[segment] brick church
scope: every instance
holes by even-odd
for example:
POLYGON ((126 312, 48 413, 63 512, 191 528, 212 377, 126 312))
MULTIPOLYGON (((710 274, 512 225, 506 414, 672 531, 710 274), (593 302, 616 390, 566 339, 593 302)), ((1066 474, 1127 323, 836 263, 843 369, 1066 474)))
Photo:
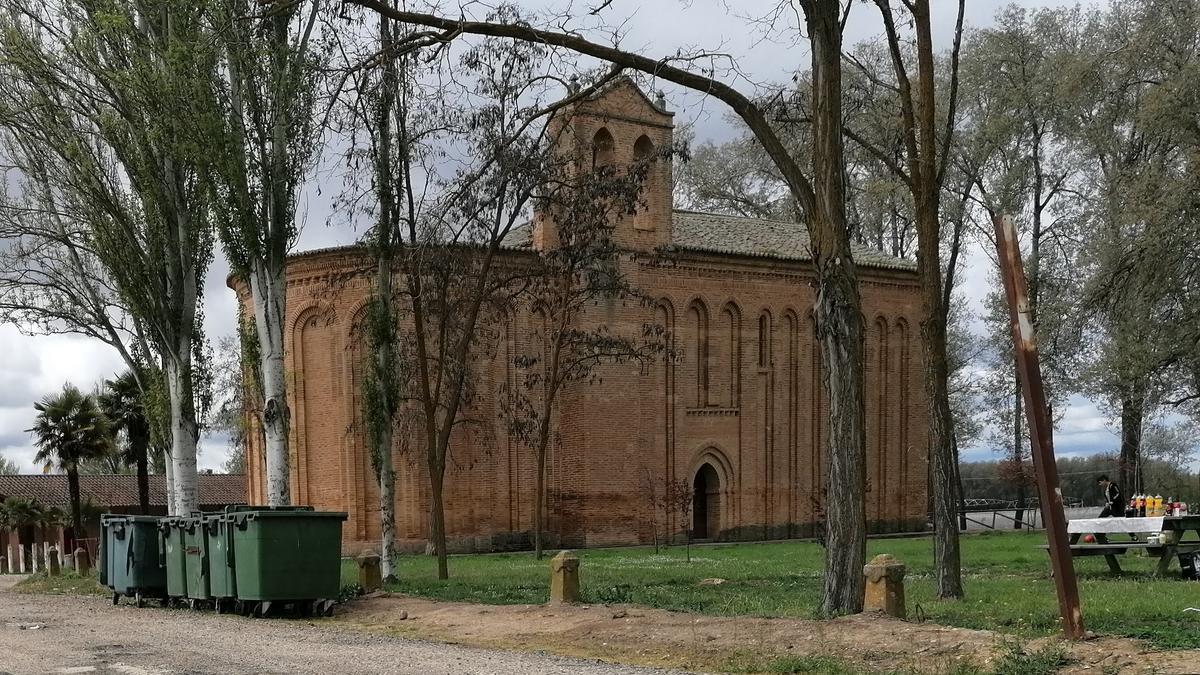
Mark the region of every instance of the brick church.
MULTIPOLYGON (((639 332, 650 321, 666 329, 667 353, 651 366, 605 365, 599 383, 574 385, 563 391, 547 463, 547 540, 552 545, 575 547, 646 543, 652 539, 655 519, 677 534, 690 524, 696 539, 727 540, 809 537, 820 520, 827 408, 810 312, 814 296, 805 228, 798 224, 677 210, 672 205, 671 161, 654 162, 643 191, 644 209, 616 223, 615 239, 625 248, 642 252, 670 246, 674 264, 650 265, 633 256, 620 262, 631 284, 655 298, 655 303, 601 303, 586 321, 604 322, 610 330, 639 332), (672 514, 653 514, 644 490, 648 481, 684 480, 696 490, 687 523, 672 514)), ((343 545, 352 552, 378 541, 380 530, 377 483, 360 423, 360 353, 353 328, 368 296, 370 278, 354 277, 331 296, 329 279, 366 268, 363 249, 346 247, 294 254, 288 262, 287 353, 292 414, 292 497, 295 503, 348 512, 343 545)), ((914 264, 864 248, 856 248, 866 326, 866 402, 868 441, 867 515, 872 532, 915 531, 925 527, 927 477, 925 419, 919 344, 920 301, 914 264)), ((537 331, 528 311, 487 327, 474 416, 491 429, 455 432, 447 468, 445 501, 448 539, 452 552, 527 548, 531 543, 535 451, 510 435, 497 401, 505 383, 516 385, 515 359, 535 342, 537 331)), ((573 107, 565 142, 586 143, 603 162, 629 163, 672 144, 673 114, 625 79, 573 107)), ((397 544, 404 550, 424 550, 429 531, 428 489, 422 448, 395 450, 397 544)), ((503 254, 514 266, 555 242, 553 222, 540 218, 507 240, 503 254)), ((248 497, 251 503, 266 503, 262 443, 252 441, 247 453, 248 497)), ((250 303, 246 288, 236 287, 244 308, 250 303)))

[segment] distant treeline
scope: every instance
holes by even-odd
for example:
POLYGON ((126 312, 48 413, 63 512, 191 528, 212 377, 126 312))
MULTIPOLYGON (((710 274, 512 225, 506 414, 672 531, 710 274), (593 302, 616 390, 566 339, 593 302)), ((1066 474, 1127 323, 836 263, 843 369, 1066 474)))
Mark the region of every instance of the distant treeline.
MULTIPOLYGON (((1099 506, 1104 500, 1095 480, 1104 473, 1117 481, 1117 458, 1112 455, 1093 455, 1095 456, 1060 458, 1057 462, 1063 497, 1082 500, 1086 506, 1099 506)), ((1193 506, 1193 511, 1200 507, 1200 473, 1173 466, 1169 463, 1155 460, 1144 460, 1142 468, 1141 490, 1150 494, 1182 500, 1193 506)), ((1001 463, 997 461, 961 462, 960 470, 965 498, 978 498, 1011 500, 1017 498, 1018 485, 1001 477, 1001 463)), ((1025 492, 1031 497, 1037 495, 1036 486, 1030 485, 1025 492)), ((1120 486, 1128 497, 1136 486, 1120 486)))

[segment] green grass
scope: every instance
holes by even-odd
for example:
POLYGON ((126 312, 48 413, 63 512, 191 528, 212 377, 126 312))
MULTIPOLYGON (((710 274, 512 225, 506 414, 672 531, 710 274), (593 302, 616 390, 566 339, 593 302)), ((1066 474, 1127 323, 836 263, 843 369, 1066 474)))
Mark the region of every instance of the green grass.
MULTIPOLYGON (((665 609, 719 615, 744 615, 768 617, 814 617, 821 584, 822 548, 808 541, 692 547, 692 563, 685 562, 682 546, 656 554, 646 547, 576 551, 581 559, 582 591, 585 601, 595 603, 629 603, 665 609), (719 585, 698 585, 700 580, 717 577, 728 581, 719 585)), ((891 553, 908 565, 907 600, 910 617, 947 625, 996 630, 1026 638, 1058 632, 1057 603, 1041 533, 987 533, 962 538, 966 598, 960 602, 935 600, 929 538, 874 540, 868 544, 868 554, 891 553)), ((1162 580, 1150 576, 1157 559, 1128 555, 1121 558, 1125 574, 1111 576, 1102 557, 1076 559, 1086 626, 1097 633, 1147 639, 1158 648, 1200 648, 1200 633, 1195 613, 1183 613, 1185 607, 1200 605, 1200 584, 1181 580, 1176 572, 1162 580)), ((390 591, 434 599, 499 604, 540 604, 548 600, 548 561, 538 561, 529 553, 451 556, 451 580, 437 582, 433 556, 402 556, 398 571, 401 581, 388 587, 390 591)), ((353 561, 348 561, 343 574, 348 584, 357 578, 353 561)))
POLYGON ((63 570, 61 575, 56 577, 50 577, 44 571, 31 575, 16 585, 13 590, 24 593, 33 593, 57 595, 88 595, 107 596, 110 592, 100 585, 95 574, 81 576, 71 570, 63 570))

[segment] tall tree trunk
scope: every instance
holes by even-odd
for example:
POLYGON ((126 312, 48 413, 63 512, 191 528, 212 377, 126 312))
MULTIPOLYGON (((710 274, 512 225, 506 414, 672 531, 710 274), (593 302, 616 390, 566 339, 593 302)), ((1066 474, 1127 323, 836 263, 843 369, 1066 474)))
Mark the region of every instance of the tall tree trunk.
POLYGON ((395 542, 395 473, 391 453, 393 434, 389 423, 388 430, 380 434, 379 466, 381 536, 381 572, 385 581, 396 581, 397 553, 395 542))
MULTIPOLYGON (((953 426, 948 395, 948 372, 946 360, 945 318, 926 318, 922 325, 923 342, 925 347, 925 387, 929 405, 929 437, 933 482, 930 488, 934 496, 934 545, 936 582, 938 598, 958 598, 963 596, 958 526, 955 515, 959 501, 957 491, 957 472, 953 444, 953 426)), ((940 285, 938 294, 940 306, 940 285)))
POLYGON ((1139 396, 1127 394, 1122 396, 1121 405, 1121 440, 1119 464, 1119 485, 1126 495, 1135 494, 1139 489, 1137 482, 1137 468, 1139 463, 1144 419, 1144 400, 1139 396))
POLYGON ((70 504, 71 508, 71 519, 73 535, 76 540, 83 539, 84 533, 82 518, 81 497, 78 469, 72 464, 67 467, 67 472, 70 504))
POLYGON ((841 100, 841 31, 838 0, 819 0, 805 4, 806 21, 812 42, 814 143, 813 148, 815 207, 808 215, 812 222, 814 263, 818 285, 814 314, 829 402, 828 487, 824 501, 826 546, 821 610, 826 616, 862 612, 864 581, 862 570, 866 555, 865 484, 864 342, 864 327, 855 265, 850 255, 846 222, 841 100))
POLYGON ((198 510, 197 463, 196 452, 197 448, 198 426, 195 417, 189 340, 187 345, 181 349, 181 353, 167 359, 167 380, 170 403, 171 447, 171 463, 174 482, 174 493, 175 514, 185 516, 198 510))
POLYGON ((138 439, 130 439, 134 447, 138 486, 139 509, 143 515, 150 515, 149 479, 148 441, 146 437, 139 434, 138 439))
POLYGON ((176 504, 175 473, 173 461, 169 450, 165 451, 164 462, 164 474, 166 486, 166 506, 167 514, 171 516, 180 515, 177 510, 176 504))
MULTIPOLYGON (((397 393, 393 379, 396 366, 394 355, 395 331, 372 327, 374 356, 376 397, 382 409, 371 412, 379 417, 370 423, 378 425, 374 431, 376 467, 380 490, 381 546, 381 571, 385 580, 394 580, 396 576, 395 515, 395 474, 392 454, 397 393)), ((381 313, 375 320, 390 328, 395 325, 395 317, 391 311, 392 293, 392 266, 391 241, 382 244, 377 270, 375 311, 381 313)))
POLYGON ((440 468, 432 465, 436 463, 431 461, 430 471, 431 485, 430 526, 437 561, 439 581, 449 579, 443 491, 444 483, 444 463, 440 468))
MULTIPOLYGON (((375 371, 374 384, 378 389, 374 398, 381 409, 370 412, 375 415, 376 467, 380 490, 381 546, 381 572, 386 581, 396 580, 395 514, 395 475, 393 457, 394 422, 399 408, 396 354, 396 317, 393 311, 393 277, 395 246, 400 241, 398 194, 408 194, 410 185, 396 186, 396 169, 407 169, 407 128, 402 119, 397 130, 393 128, 393 116, 397 109, 396 102, 401 95, 396 59, 388 58, 383 66, 382 85, 375 109, 376 138, 373 157, 380 218, 376 224, 376 279, 374 315, 370 331, 375 371), (400 167, 393 165, 393 150, 398 151, 395 158, 400 167), (397 193, 398 186, 404 193, 397 193)), ((380 48, 386 53, 394 48, 391 19, 379 15, 380 48)))
POLYGON ((543 532, 544 528, 546 455, 549 440, 550 422, 549 416, 550 410, 548 405, 539 424, 539 428, 536 455, 535 500, 534 527, 534 539, 535 559, 541 560, 543 556, 543 532))
POLYGON ((268 259, 256 259, 251 263, 250 286, 259 350, 262 393, 262 403, 259 415, 265 441, 267 503, 271 506, 291 505, 288 436, 289 432, 290 410, 287 401, 283 330, 286 301, 286 284, 284 264, 268 259))
POLYGON ((921 327, 924 362, 924 384, 928 408, 928 444, 932 478, 930 488, 933 498, 934 546, 936 589, 939 598, 958 598, 963 596, 959 543, 959 532, 956 514, 958 503, 957 469, 953 439, 954 430, 949 398, 947 351, 947 308, 944 304, 942 271, 940 258, 939 191, 929 175, 929 183, 920 192, 916 206, 918 222, 918 272, 921 288, 923 317, 921 327))
POLYGON ((553 336, 552 350, 547 368, 541 418, 539 422, 536 455, 535 501, 534 529, 535 533, 535 558, 541 560, 543 555, 543 532, 545 528, 545 493, 546 461, 553 413, 559 387, 563 340, 567 328, 565 324, 567 316, 566 303, 560 303, 558 327, 553 336))
MULTIPOLYGON (((908 4, 912 14, 916 37, 919 80, 912 128, 919 132, 914 139, 920 150, 909 155, 918 235, 918 274, 921 286, 923 317, 921 328, 924 357, 924 380, 928 409, 928 445, 932 475, 935 574, 937 594, 939 598, 960 598, 963 594, 959 545, 959 531, 955 516, 958 504, 957 470, 953 440, 954 429, 949 397, 949 373, 947 357, 947 330, 948 314, 941 261, 941 233, 940 204, 943 170, 939 160, 936 131, 937 112, 929 0, 918 0, 908 4)), ((901 90, 907 92, 908 84, 905 80, 901 90)))

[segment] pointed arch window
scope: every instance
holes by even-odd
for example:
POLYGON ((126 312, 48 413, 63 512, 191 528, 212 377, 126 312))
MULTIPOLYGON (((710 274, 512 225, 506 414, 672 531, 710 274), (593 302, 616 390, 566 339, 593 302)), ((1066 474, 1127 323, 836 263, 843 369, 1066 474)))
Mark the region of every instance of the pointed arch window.
POLYGON ((606 127, 602 127, 595 134, 592 141, 592 167, 595 168, 612 165, 615 159, 615 145, 613 137, 606 127))
POLYGON ((653 143, 647 135, 643 134, 635 141, 633 149, 634 160, 640 162, 650 160, 654 155, 655 151, 655 147, 653 143))

